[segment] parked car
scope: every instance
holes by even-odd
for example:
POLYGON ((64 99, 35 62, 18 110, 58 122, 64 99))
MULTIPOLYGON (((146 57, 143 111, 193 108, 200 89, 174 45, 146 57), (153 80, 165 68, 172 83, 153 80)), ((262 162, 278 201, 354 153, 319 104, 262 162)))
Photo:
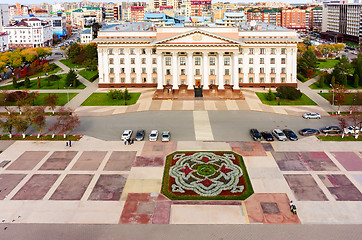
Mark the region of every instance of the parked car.
POLYGON ((321 117, 322 116, 318 113, 310 112, 305 114, 304 113, 303 118, 308 119, 320 119, 321 117))
POLYGON ((360 132, 360 128, 359 127, 351 126, 346 127, 348 128, 344 128, 344 134, 358 134, 360 132))
POLYGON ((261 133, 262 137, 267 141, 274 141, 274 138, 270 132, 264 131, 262 132, 261 133))
POLYGON ((288 138, 293 141, 299 140, 298 139, 297 135, 292 131, 293 130, 288 129, 284 129, 283 132, 286 136, 288 138))
POLYGON ((260 133, 257 129, 250 129, 250 134, 254 141, 261 141, 262 139, 262 137, 260 133))
POLYGON ((158 130, 152 130, 149 135, 149 141, 157 141, 158 139, 158 130))
POLYGON ((122 135, 121 138, 121 140, 127 140, 131 138, 133 131, 131 130, 125 130, 122 135))
POLYGON ((319 132, 326 134, 338 134, 342 133, 342 129, 340 127, 336 126, 328 126, 319 130, 321 131, 319 132))
POLYGON ((286 141, 287 139, 286 135, 279 129, 274 129, 272 132, 273 135, 280 141, 286 141))
POLYGON ((163 132, 162 133, 161 140, 162 142, 166 142, 170 141, 170 138, 171 136, 169 131, 165 131, 163 132))
POLYGON ((303 136, 307 136, 319 134, 319 130, 316 129, 306 128, 301 130, 300 129, 299 134, 303 136))
POLYGON ((138 130, 136 133, 135 140, 140 141, 144 140, 145 132, 145 130, 138 130))

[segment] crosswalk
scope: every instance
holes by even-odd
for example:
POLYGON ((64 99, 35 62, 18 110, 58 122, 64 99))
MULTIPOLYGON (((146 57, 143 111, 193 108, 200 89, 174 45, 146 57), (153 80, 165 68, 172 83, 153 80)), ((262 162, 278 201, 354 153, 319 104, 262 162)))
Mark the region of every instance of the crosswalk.
POLYGON ((213 141, 214 139, 210 122, 209 116, 207 111, 193 111, 194 128, 195 132, 195 137, 197 141, 213 141))

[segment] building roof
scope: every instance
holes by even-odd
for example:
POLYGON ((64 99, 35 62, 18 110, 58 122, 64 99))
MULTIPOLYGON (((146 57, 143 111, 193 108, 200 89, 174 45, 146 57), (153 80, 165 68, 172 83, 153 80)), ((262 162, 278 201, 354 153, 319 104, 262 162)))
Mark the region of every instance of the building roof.
POLYGON ((239 30, 242 31, 295 31, 290 29, 272 24, 263 22, 248 22, 246 23, 240 23, 239 26, 239 30))
POLYGON ((83 34, 91 34, 91 30, 92 29, 88 28, 84 30, 80 33, 83 34))
POLYGON ((151 29, 152 25, 151 23, 137 22, 125 22, 127 23, 119 24, 114 24, 102 27, 100 30, 101 31, 123 31, 127 32, 132 31, 148 31, 151 29))

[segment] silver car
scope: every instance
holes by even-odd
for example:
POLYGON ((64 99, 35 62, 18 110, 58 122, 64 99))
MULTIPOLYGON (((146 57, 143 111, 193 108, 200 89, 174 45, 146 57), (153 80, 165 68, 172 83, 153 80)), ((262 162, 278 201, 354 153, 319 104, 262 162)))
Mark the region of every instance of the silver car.
POLYGON ((152 130, 149 135, 149 141, 157 141, 158 139, 158 130, 152 130))
POLYGON ((304 113, 303 118, 308 119, 321 119, 321 115, 318 113, 312 112, 310 112, 305 114, 304 113))
POLYGON ((171 136, 169 131, 165 131, 163 132, 162 133, 161 140, 162 142, 166 142, 170 141, 170 138, 171 136))
POLYGON ((286 141, 287 139, 286 135, 279 129, 274 129, 272 132, 273 135, 280 141, 286 141))
POLYGON ((133 131, 131 130, 125 130, 122 135, 121 138, 121 140, 125 141, 126 140, 130 139, 130 138, 132 135, 133 131))

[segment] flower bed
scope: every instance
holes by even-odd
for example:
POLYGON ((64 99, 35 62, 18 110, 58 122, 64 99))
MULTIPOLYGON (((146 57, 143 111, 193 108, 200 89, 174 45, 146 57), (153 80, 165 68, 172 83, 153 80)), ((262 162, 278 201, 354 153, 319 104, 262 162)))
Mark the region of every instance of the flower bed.
POLYGON ((12 138, 9 138, 9 135, 5 134, 6 135, 0 135, 0 140, 16 140, 35 141, 65 141, 69 140, 73 141, 77 141, 81 139, 83 135, 66 135, 66 137, 65 139, 63 135, 55 135, 53 139, 52 136, 53 135, 42 135, 38 138, 37 139, 37 135, 26 135, 24 139, 22 135, 12 135, 12 138))
POLYGON ((242 157, 232 152, 176 152, 168 156, 167 155, 161 192, 170 199, 175 200, 243 200, 253 194, 253 191, 242 157))

